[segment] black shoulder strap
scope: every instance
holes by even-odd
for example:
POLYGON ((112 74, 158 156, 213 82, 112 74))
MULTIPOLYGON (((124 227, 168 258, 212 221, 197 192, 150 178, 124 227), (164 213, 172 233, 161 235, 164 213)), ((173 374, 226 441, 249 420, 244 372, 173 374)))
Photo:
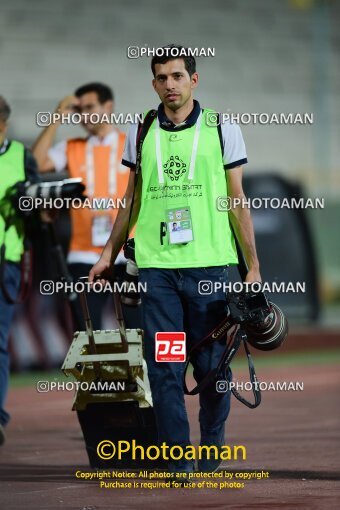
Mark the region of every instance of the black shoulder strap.
MULTIPOLYGON (((222 132, 221 125, 221 117, 220 113, 216 112, 216 125, 220 143, 222 158, 223 160, 224 150, 224 145, 222 132)), ((204 109, 202 109, 202 112, 204 112, 204 109)), ((214 114, 215 116, 215 112, 213 112, 214 114)))
POLYGON ((220 144, 222 156, 222 160, 223 160, 224 150, 224 145, 222 132, 221 125, 221 118, 220 113, 217 113, 217 128, 220 144))
POLYGON ((143 143, 150 128, 157 114, 157 110, 152 109, 148 112, 144 118, 143 123, 139 123, 137 134, 136 143, 136 174, 138 174, 141 169, 141 163, 142 149, 143 143))
POLYGON ((141 163, 142 149, 143 143, 150 128, 157 114, 157 110, 152 109, 145 116, 142 122, 139 123, 137 132, 136 143, 136 163, 134 181, 134 188, 131 203, 129 214, 128 224, 126 232, 125 241, 125 246, 129 236, 130 225, 133 208, 135 193, 137 186, 139 173, 141 172, 141 163))
POLYGON ((234 238, 238 257, 238 262, 237 267, 241 278, 243 282, 245 281, 248 271, 248 266, 245 258, 243 253, 234 228, 232 225, 231 221, 229 221, 230 228, 234 238))
MULTIPOLYGON (((238 256, 239 261, 238 266, 238 270, 241 277, 242 281, 245 281, 246 276, 248 272, 248 268, 242 251, 234 229, 230 220, 229 224, 234 238, 238 256)), ((222 156, 223 161, 224 149, 224 144, 221 125, 221 117, 220 113, 217 113, 217 128, 220 144, 222 156)))

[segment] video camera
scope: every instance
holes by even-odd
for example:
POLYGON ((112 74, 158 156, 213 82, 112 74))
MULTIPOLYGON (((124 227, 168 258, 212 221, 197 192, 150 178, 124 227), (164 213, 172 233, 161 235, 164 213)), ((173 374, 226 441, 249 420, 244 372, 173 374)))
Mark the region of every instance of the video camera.
POLYGON ((9 200, 13 207, 25 217, 29 216, 34 212, 35 208, 25 208, 21 207, 23 198, 28 198, 42 204, 42 210, 44 201, 58 199, 71 199, 76 198, 83 200, 86 198, 84 194, 85 186, 82 182, 82 178, 68 178, 62 180, 56 181, 33 183, 26 181, 20 181, 7 190, 4 200, 9 200), (42 199, 40 201, 36 199, 42 199))

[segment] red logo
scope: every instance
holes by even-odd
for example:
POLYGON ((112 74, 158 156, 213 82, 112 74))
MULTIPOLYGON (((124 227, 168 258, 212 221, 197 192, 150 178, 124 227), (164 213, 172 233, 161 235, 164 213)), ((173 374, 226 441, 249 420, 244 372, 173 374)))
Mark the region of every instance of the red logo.
POLYGON ((155 358, 157 362, 184 362, 186 359, 186 336, 185 332, 157 332, 155 336, 155 343, 156 349, 155 354, 155 358))

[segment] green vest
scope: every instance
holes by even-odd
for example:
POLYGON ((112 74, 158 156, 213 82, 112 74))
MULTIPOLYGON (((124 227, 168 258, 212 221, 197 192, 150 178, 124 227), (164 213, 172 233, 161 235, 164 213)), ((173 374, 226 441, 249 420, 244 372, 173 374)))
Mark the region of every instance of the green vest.
POLYGON ((213 110, 204 109, 198 143, 193 180, 188 179, 195 129, 195 125, 184 130, 174 131, 159 130, 160 138, 161 159, 164 183, 160 185, 156 154, 156 143, 155 134, 157 119, 152 123, 143 143, 141 163, 142 171, 142 192, 141 207, 138 218, 135 236, 137 265, 141 268, 184 268, 218 266, 238 263, 235 242, 229 224, 228 213, 217 209, 217 198, 228 194, 220 141, 217 127, 210 127, 206 121, 207 114, 213 110), (190 206, 194 240, 185 244, 169 244, 168 235, 164 236, 162 245, 160 236, 161 222, 166 222, 166 210, 190 206))
POLYGON ((0 155, 0 247, 5 243, 5 257, 7 261, 19 262, 24 249, 23 241, 24 239, 24 233, 23 222, 19 217, 9 200, 3 198, 10 187, 19 181, 26 180, 24 162, 24 145, 16 141, 11 141, 10 147, 4 154, 0 155), (5 233, 6 222, 12 220, 14 221, 5 233))

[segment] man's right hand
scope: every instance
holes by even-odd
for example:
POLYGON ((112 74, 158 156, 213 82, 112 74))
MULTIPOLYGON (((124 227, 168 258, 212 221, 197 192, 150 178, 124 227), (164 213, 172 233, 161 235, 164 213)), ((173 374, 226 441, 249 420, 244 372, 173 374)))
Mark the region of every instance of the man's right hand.
POLYGON ((93 283, 95 279, 105 285, 106 281, 110 281, 113 276, 113 263, 109 260, 104 258, 100 258, 100 259, 92 268, 89 273, 88 280, 91 283, 93 283))
POLYGON ((42 130, 39 136, 32 146, 32 152, 38 164, 39 170, 41 172, 46 172, 55 171, 55 164, 48 154, 49 150, 54 142, 57 131, 61 123, 61 116, 75 112, 80 103, 80 99, 73 95, 68 95, 60 101, 55 111, 59 116, 56 120, 42 130))
POLYGON ((64 97, 59 103, 56 109, 56 113, 64 114, 66 113, 70 113, 74 112, 76 107, 78 107, 80 102, 79 98, 73 95, 69 95, 65 97, 64 97))

